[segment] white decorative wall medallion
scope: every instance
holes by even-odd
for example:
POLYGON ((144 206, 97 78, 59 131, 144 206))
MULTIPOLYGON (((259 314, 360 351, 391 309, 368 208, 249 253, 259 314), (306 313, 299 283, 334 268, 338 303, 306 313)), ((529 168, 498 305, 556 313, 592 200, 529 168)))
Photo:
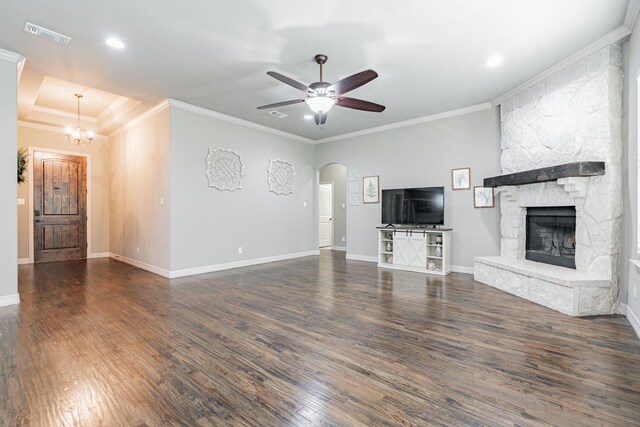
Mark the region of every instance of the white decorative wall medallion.
POLYGON ((280 195, 284 195, 293 193, 295 172, 293 164, 287 160, 275 158, 277 159, 270 159, 268 170, 268 177, 269 191, 280 195))
POLYGON ((244 165, 242 161, 242 155, 231 149, 226 149, 222 147, 210 148, 206 160, 206 173, 210 187, 214 187, 220 190, 234 191, 243 187, 243 177, 244 165))

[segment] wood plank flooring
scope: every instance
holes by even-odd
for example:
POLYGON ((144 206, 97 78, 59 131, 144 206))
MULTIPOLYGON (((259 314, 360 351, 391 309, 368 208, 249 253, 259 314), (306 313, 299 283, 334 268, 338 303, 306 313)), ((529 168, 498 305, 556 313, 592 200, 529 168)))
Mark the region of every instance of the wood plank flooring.
POLYGON ((455 274, 442 278, 407 272, 380 270, 372 263, 344 261, 344 253, 324 252, 318 256, 179 279, 169 280, 112 260, 102 259, 19 267, 21 305, 0 308, 0 425, 60 426, 73 425, 201 425, 285 426, 290 425, 380 426, 475 425, 509 426, 558 425, 567 426, 640 425, 640 342, 624 316, 574 319, 473 281, 471 275, 455 274))

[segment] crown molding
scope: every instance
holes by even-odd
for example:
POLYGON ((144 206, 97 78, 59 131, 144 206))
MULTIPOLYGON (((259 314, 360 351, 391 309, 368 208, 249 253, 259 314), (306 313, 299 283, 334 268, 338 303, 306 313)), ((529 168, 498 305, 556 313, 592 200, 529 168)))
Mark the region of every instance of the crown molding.
POLYGON ((630 0, 627 9, 623 25, 629 29, 629 30, 633 30, 634 25, 636 20, 638 16, 638 12, 640 11, 640 0, 630 0))
MULTIPOLYGON (((61 127, 54 126, 37 123, 26 121, 18 120, 18 126, 21 127, 34 129, 51 132, 65 134, 65 129, 61 127)), ((99 134, 96 134, 94 139, 97 141, 108 141, 108 136, 103 135, 99 134)))
POLYGON ((601 49, 609 45, 624 41, 630 36, 631 30, 623 25, 610 32, 596 41, 565 59, 528 80, 505 93, 501 96, 491 101, 491 106, 498 106, 506 100, 517 94, 542 81, 565 68, 574 64, 601 49))
POLYGON ((109 134, 109 136, 113 135, 121 131, 131 129, 147 119, 169 107, 169 101, 166 99, 156 105, 133 119, 122 126, 118 128, 109 134))
POLYGON ((23 56, 17 53, 2 49, 0 49, 0 59, 16 63, 20 62, 23 58, 23 56))
POLYGON ((17 63, 17 80, 18 84, 19 84, 22 74, 26 60, 26 58, 22 57, 17 63))
POLYGON ((224 114, 173 99, 167 99, 168 103, 173 107, 218 119, 243 126, 295 140, 306 143, 313 144, 317 142, 311 139, 276 129, 249 121, 224 114))
MULTIPOLYGON (((30 110, 36 112, 75 120, 77 119, 77 113, 74 113, 57 109, 56 109, 34 105, 30 110)), ((80 115, 80 120, 86 122, 97 124, 98 122, 96 118, 91 116, 80 115)))
POLYGON ((471 113, 490 109, 493 107, 489 102, 475 105, 458 109, 443 112, 420 117, 404 121, 397 122, 375 127, 353 132, 338 135, 321 139, 315 141, 316 144, 320 144, 361 136, 415 125, 471 113))

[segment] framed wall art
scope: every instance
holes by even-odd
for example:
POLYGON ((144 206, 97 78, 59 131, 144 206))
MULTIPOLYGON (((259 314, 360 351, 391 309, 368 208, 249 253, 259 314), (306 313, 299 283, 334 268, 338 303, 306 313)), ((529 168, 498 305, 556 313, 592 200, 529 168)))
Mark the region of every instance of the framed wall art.
POLYGON ((363 203, 379 203, 380 198, 379 183, 379 176, 370 176, 368 177, 363 177, 363 203))
POLYGON ((491 187, 474 186, 474 208, 494 208, 494 189, 491 187))
POLYGON ((452 169, 452 190, 459 190, 470 189, 470 181, 471 183, 470 174, 470 168, 460 168, 456 169, 452 169))

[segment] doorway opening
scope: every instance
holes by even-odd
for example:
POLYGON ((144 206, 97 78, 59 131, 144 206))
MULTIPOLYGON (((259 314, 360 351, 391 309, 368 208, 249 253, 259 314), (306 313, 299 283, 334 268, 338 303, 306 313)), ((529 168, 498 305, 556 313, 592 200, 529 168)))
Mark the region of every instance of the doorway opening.
POLYGON ((346 251, 347 241, 346 201, 347 183, 347 170, 345 166, 340 164, 332 163, 319 168, 318 181, 318 240, 320 248, 346 251))

